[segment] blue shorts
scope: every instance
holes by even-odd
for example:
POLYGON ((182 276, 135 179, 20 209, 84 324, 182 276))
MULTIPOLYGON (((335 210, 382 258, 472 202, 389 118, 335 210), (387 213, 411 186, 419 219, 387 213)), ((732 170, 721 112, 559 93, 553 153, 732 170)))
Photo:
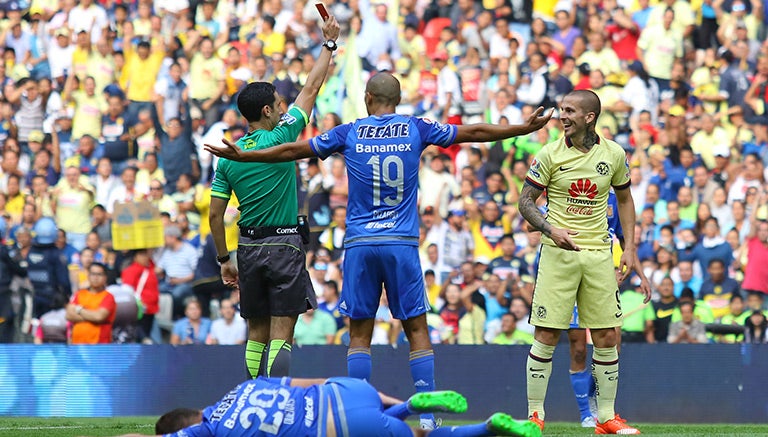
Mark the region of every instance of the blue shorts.
POLYGON ((430 309, 421 271, 418 247, 399 245, 380 245, 376 246, 355 246, 346 249, 343 263, 344 285, 340 298, 339 311, 354 320, 373 319, 378 309, 383 285, 386 290, 389 308, 395 319, 406 320, 424 314, 430 309))
MULTIPOLYGON (((382 403, 376 390, 370 384, 360 379, 344 377, 329 378, 322 388, 324 403, 330 400, 332 409, 327 413, 333 415, 337 437, 396 437, 413 435, 408 423, 398 419, 384 414, 382 403)), ((321 423, 325 423, 326 418, 320 417, 321 423)), ((326 435, 324 431, 321 435, 326 435)))

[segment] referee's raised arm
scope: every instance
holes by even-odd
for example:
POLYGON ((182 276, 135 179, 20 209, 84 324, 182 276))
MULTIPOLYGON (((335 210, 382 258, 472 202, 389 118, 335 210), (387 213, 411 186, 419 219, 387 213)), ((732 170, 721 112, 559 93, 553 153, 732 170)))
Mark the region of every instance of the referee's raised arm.
POLYGON ((319 56, 309 74, 306 82, 303 88, 295 100, 294 105, 302 109, 306 114, 310 114, 314 106, 317 95, 326 77, 332 56, 337 47, 336 42, 340 32, 340 26, 334 16, 330 16, 324 22, 322 30, 325 40, 319 56))

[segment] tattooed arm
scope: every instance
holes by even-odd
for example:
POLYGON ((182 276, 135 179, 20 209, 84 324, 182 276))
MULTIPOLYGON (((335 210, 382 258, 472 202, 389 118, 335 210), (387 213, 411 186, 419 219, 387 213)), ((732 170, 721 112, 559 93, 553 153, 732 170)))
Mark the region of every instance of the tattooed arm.
POLYGON ((536 202, 543 192, 544 191, 528 183, 524 183, 518 202, 518 207, 521 214, 532 227, 537 230, 542 232, 546 237, 551 237, 552 226, 547 222, 545 217, 536 205, 536 202))
POLYGON ((557 246, 563 249, 579 251, 580 249, 569 236, 578 234, 578 232, 568 229, 563 229, 552 226, 546 219, 536 205, 536 201, 542 194, 543 190, 525 182, 518 203, 519 210, 522 215, 534 229, 540 231, 546 236, 553 240, 557 246))

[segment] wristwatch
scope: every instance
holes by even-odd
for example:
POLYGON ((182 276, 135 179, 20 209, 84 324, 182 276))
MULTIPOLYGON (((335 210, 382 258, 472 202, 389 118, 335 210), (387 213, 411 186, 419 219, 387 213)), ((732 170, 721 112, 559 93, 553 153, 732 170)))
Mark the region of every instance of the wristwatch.
POLYGON ((332 52, 334 52, 338 47, 337 43, 333 40, 326 40, 322 45, 332 52))
POLYGON ((81 305, 77 305, 76 308, 76 314, 80 315, 83 309, 83 306, 81 305))
POLYGON ((217 255, 217 260, 219 264, 221 264, 225 263, 231 259, 231 258, 229 254, 226 254, 226 255, 219 257, 217 255))

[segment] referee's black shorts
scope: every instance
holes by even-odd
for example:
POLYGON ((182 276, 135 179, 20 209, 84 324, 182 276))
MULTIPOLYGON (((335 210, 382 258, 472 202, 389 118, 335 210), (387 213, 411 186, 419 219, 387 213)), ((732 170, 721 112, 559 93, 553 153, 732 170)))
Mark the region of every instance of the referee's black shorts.
POLYGON ((271 316, 293 316, 305 313, 308 309, 317 307, 316 297, 306 267, 306 255, 301 237, 297 234, 256 238, 240 235, 237 256, 242 317, 248 318, 271 316))

